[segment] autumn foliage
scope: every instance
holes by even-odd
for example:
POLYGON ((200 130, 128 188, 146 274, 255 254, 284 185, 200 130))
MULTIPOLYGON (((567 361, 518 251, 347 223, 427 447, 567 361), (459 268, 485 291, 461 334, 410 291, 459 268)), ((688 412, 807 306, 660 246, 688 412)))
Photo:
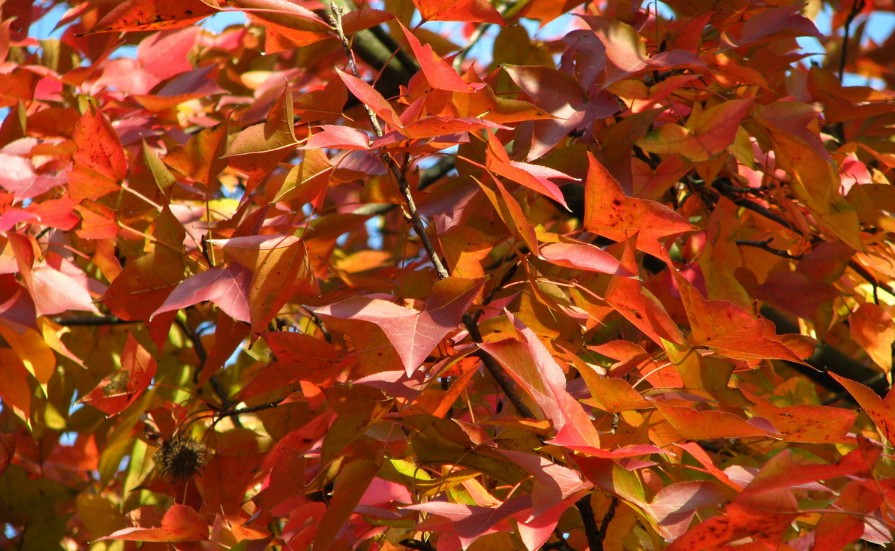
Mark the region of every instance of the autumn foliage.
POLYGON ((892 544, 895 527, 895 393, 888 393, 895 335, 895 93, 895 36, 879 44, 865 37, 868 21, 891 2, 748 0, 633 2, 617 0, 142 0, 73 2, 0 0, 0 472, 0 546, 26 550, 77 549, 509 550, 666 549, 824 550, 892 544), (245 18, 216 34, 204 21, 222 11, 243 13, 245 18), (36 39, 33 29, 46 15, 60 25, 60 39, 36 39), (817 51, 806 51, 798 37, 814 37, 817 51))

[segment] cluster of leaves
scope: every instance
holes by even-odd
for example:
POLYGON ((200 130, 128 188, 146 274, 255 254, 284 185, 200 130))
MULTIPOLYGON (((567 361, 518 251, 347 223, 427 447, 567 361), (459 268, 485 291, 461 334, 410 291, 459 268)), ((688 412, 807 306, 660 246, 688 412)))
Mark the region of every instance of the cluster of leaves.
POLYGON ((841 83, 845 71, 893 84, 892 38, 880 46, 861 37, 874 3, 725 0, 647 3, 611 0, 392 0, 363 2, 267 0, 90 0, 68 3, 61 39, 32 39, 28 29, 58 3, 5 0, 0 26, 0 278, 0 542, 23 549, 163 547, 257 549, 578 549, 841 548, 853 542, 892 543, 895 526, 895 394, 888 394, 895 317, 895 187, 895 93, 841 83), (249 21, 212 34, 200 20, 229 9, 243 11, 249 21), (824 63, 808 65, 796 37, 815 36, 828 48, 824 63), (832 12, 832 34, 820 34, 811 19, 820 8, 832 12), (560 17, 565 34, 537 30, 560 17))

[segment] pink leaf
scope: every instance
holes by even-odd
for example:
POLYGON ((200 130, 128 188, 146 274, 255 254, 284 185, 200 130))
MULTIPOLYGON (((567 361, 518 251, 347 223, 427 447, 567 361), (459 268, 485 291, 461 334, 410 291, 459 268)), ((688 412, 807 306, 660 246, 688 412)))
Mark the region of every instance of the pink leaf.
POLYGON ((366 150, 370 148, 369 136, 361 131, 350 127, 330 125, 323 125, 319 127, 322 131, 316 133, 309 138, 303 149, 310 149, 333 148, 355 150, 366 150))
POLYGON ((552 443, 578 450, 587 451, 600 448, 599 436, 591 420, 580 403, 571 396, 566 389, 566 380, 564 372, 544 345, 532 331, 514 319, 518 337, 499 341, 479 344, 481 348, 496 359, 514 380, 534 401, 542 411, 545 417, 552 422, 557 434, 552 443))
POLYGON ((152 317, 162 313, 188 307, 204 301, 209 301, 215 304, 234 320, 250 322, 250 314, 248 296, 252 273, 238 264, 234 264, 228 267, 215 267, 195 275, 180 283, 171 293, 162 305, 153 313, 152 317))
POLYGON ((542 258, 556 265, 596 272, 609 274, 628 275, 627 271, 622 268, 618 260, 610 254, 595 246, 584 243, 559 242, 542 245, 539 252, 542 258))
POLYGON ((344 319, 356 319, 374 323, 380 327, 394 347, 400 358, 408 376, 412 374, 446 335, 457 328, 463 315, 481 289, 482 281, 457 278, 449 278, 435 284, 423 311, 407 308, 382 299, 363 297, 353 297, 334 304, 315 309, 318 314, 344 319))

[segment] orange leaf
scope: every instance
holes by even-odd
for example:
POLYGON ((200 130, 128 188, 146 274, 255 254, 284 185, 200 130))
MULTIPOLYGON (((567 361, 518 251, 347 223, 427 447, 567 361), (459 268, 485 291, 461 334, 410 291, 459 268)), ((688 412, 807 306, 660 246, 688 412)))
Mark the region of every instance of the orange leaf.
POLYGON ((840 383, 855 399, 890 443, 895 445, 895 392, 890 391, 883 400, 868 387, 862 384, 840 376, 828 371, 830 376, 840 383))
POLYGON ((217 11, 199 0, 126 0, 103 17, 87 34, 110 32, 122 32, 145 30, 175 29, 189 26, 199 20, 217 11))
POLYGON ((623 241, 635 233, 640 234, 636 244, 640 250, 658 256, 659 239, 694 230, 693 226, 673 210, 657 202, 627 197, 618 182, 601 163, 588 153, 588 168, 585 191, 585 212, 583 221, 585 228, 615 241, 623 241))
POLYGON ((849 326, 852 339, 861 346, 875 363, 888 373, 892 367, 892 347, 895 342, 895 322, 887 309, 880 305, 869 303, 863 304, 849 316, 849 326))
POLYGON ((504 21, 499 12, 486 0, 412 0, 418 9, 424 21, 448 21, 483 22, 503 25, 504 21))
POLYGON ((174 504, 167 510, 162 519, 160 527, 153 528, 133 527, 119 530, 110 535, 98 539, 98 541, 116 540, 158 542, 185 542, 206 540, 209 536, 209 530, 207 522, 202 515, 189 506, 174 504))

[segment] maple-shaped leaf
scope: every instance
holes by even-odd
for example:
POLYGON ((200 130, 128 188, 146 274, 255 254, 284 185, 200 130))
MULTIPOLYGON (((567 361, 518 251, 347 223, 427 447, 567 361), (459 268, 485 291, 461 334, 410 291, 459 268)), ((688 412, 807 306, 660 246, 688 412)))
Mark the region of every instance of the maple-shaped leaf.
POLYGON ((226 122, 210 128, 204 129, 189 138, 185 144, 172 148, 164 158, 164 163, 191 179, 209 186, 226 166, 226 161, 222 159, 226 148, 228 126, 226 122))
POLYGON ((414 373, 446 335, 458 327, 462 317, 480 291, 483 281, 458 278, 449 278, 435 283, 422 311, 401 306, 380 298, 353 297, 331 305, 315 309, 317 314, 343 319, 355 319, 373 323, 380 327, 396 350, 409 377, 414 373))
POLYGON ((428 83, 433 89, 440 90, 463 92, 471 92, 477 87, 465 82, 449 63, 435 53, 430 45, 423 45, 415 35, 401 24, 402 31, 428 83))
POLYGON ((545 417, 551 421, 557 433, 552 442, 556 444, 587 453, 600 448, 599 436, 592 422, 582 406, 566 389, 566 375, 546 347, 528 327, 524 327, 519 320, 514 318, 517 337, 493 342, 482 343, 478 346, 496 359, 520 388, 528 394, 542 411, 545 417))
POLYGON ((91 28, 88 34, 108 32, 122 32, 169 29, 175 29, 189 26, 197 21, 215 13, 216 10, 200 0, 126 0, 116 6, 91 28))
POLYGON ((527 161, 542 157, 573 131, 582 130, 592 124, 595 120, 611 116, 619 110, 619 105, 611 95, 598 89, 592 93, 584 91, 576 78, 567 73, 550 68, 538 66, 504 65, 503 68, 513 81, 536 106, 551 114, 554 118, 534 122, 531 146, 527 155, 527 161))
POLYGON ((414 5, 418 8, 424 21, 452 21, 492 23, 500 25, 504 24, 503 19, 498 11, 486 0, 413 0, 414 5))
POLYGON ((215 267, 190 277, 179 284, 171 293, 161 306, 155 310, 150 319, 162 313, 188 307, 206 301, 211 301, 234 320, 251 322, 251 311, 248 299, 251 287, 252 273, 237 262, 227 267, 215 267))
POLYGON ((754 45, 763 42, 768 38, 780 34, 788 36, 811 36, 819 38, 823 36, 818 30, 814 22, 800 13, 800 7, 793 5, 762 10, 746 20, 742 27, 742 32, 739 37, 733 37, 727 32, 722 31, 721 36, 722 41, 734 47, 741 47, 754 45))
POLYGON ((721 438, 772 437, 773 433, 736 415, 727 412, 710 410, 700 411, 687 407, 683 407, 664 403, 660 401, 654 401, 655 405, 664 417, 685 440, 708 440, 721 438))
POLYGON ((558 186, 550 180, 558 178, 574 180, 574 178, 557 170, 542 166, 511 160, 503 146, 492 133, 487 132, 487 141, 486 166, 492 172, 549 197, 563 206, 568 208, 564 197, 558 186))
POLYGON ((74 164, 70 177, 69 193, 77 203, 86 198, 96 199, 118 189, 127 172, 127 160, 118 135, 104 114, 91 105, 76 125, 73 138, 78 149, 73 156, 74 164))
MULTIPOLYGON (((781 359, 801 363, 814 352, 815 344, 813 339, 799 335, 777 335, 775 326, 771 321, 754 315, 729 302, 705 299, 693 285, 674 268, 672 273, 679 290, 682 301, 691 325, 692 332, 689 339, 694 346, 704 346, 709 347, 728 357, 750 361, 756 361, 764 359, 781 359)), ((662 253, 663 258, 667 258, 667 253, 662 253)))
MULTIPOLYGON (((24 283, 30 294, 37 315, 50 315, 59 314, 69 310, 79 310, 97 313, 90 293, 90 281, 80 268, 72 262, 54 255, 49 255, 41 263, 35 263, 36 253, 40 249, 33 237, 11 232, 7 236, 16 259, 18 270, 24 283)), ((101 292, 98 285, 94 285, 94 289, 101 292)))
POLYGON ((641 71, 652 69, 656 70, 685 67, 692 69, 704 67, 704 62, 692 52, 684 50, 665 51, 648 58, 645 41, 636 28, 614 17, 596 16, 580 16, 591 28, 596 36, 605 47, 606 67, 603 85, 607 86, 641 71))
POLYGON ((119 540, 128 541, 164 542, 170 543, 200 541, 207 540, 209 536, 209 524, 201 514, 191 507, 184 505, 174 504, 167 510, 162 518, 160 527, 132 527, 119 530, 107 536, 98 539, 97 541, 119 540))
POLYGON ((43 170, 39 171, 35 168, 32 160, 24 156, 8 154, 11 144, 0 151, 0 163, 4 167, 0 175, 0 187, 10 193, 19 201, 30 199, 43 194, 56 187, 65 184, 68 180, 63 172, 54 170, 47 171, 43 170))
POLYGON ((532 454, 509 450, 498 450, 503 454, 534 477, 534 484, 532 490, 532 516, 538 516, 561 501, 581 492, 589 489, 593 486, 590 482, 583 480, 580 473, 574 470, 555 463, 545 458, 532 454))
POLYGON ((318 291, 310 266, 306 248, 303 242, 297 237, 281 235, 260 235, 220 240, 208 240, 216 245, 222 245, 224 253, 227 257, 253 273, 249 286, 248 301, 253 332, 262 332, 284 304, 297 293, 312 294, 316 295, 318 291))
POLYGON ((157 369, 157 363, 143 346, 129 333, 121 357, 121 368, 103 379, 94 389, 83 397, 81 401, 98 409, 109 416, 118 415, 138 399, 151 383, 157 369))
POLYGON ((889 391, 884 399, 880 398, 874 391, 864 385, 833 373, 828 373, 851 394, 885 437, 891 444, 895 445, 895 408, 895 392, 889 391))
POLYGON ((784 440, 791 442, 828 443, 844 443, 849 439, 848 432, 852 427, 858 413, 852 410, 828 406, 798 405, 779 407, 764 399, 751 393, 743 391, 747 398, 755 404, 750 408, 755 415, 768 420, 778 432, 782 433, 784 440))
POLYGON ((637 233, 637 248, 656 256, 661 256, 659 239, 694 230, 695 228, 676 212, 660 203, 626 196, 618 182, 601 163, 588 152, 588 168, 585 186, 585 210, 583 224, 586 229, 615 241, 623 241, 637 233))
POLYGON ((886 372, 890 372, 892 368, 892 347, 895 342, 895 322, 888 308, 878 304, 864 303, 849 316, 849 326, 852 339, 866 351, 872 360, 886 372))
POLYGON ((818 115, 813 106, 804 103, 779 101, 769 105, 764 105, 755 110, 754 117, 768 129, 779 166, 790 176, 789 184, 799 198, 810 210, 820 227, 856 250, 861 251, 864 246, 858 232, 858 218, 855 209, 840 193, 841 180, 831 157, 817 133, 810 129, 818 124, 818 115))
POLYGON ((448 537, 456 541, 457 545, 447 549, 465 549, 482 536, 496 532, 505 531, 510 527, 507 520, 511 515, 527 510, 530 502, 526 497, 516 497, 496 506, 484 506, 436 501, 403 507, 403 509, 425 512, 430 515, 423 523, 416 527, 422 530, 432 530, 438 532, 440 538, 448 537))
POLYGON ((730 492, 725 492, 717 483, 708 481, 689 481, 670 484, 659 490, 650 502, 642 505, 647 514, 654 519, 663 537, 667 540, 674 540, 686 532, 694 516, 699 508, 719 505, 725 502, 730 492))
POLYGON ((733 143, 740 123, 753 106, 752 99, 726 101, 704 110, 697 103, 685 126, 669 123, 664 124, 637 141, 636 144, 646 151, 661 154, 679 154, 686 159, 694 162, 707 161, 726 151, 733 143))
POLYGON ((403 125, 400 118, 397 114, 394 109, 382 95, 366 82, 354 76, 336 69, 337 74, 351 93, 361 101, 364 105, 368 107, 380 118, 394 128, 401 128, 403 125))
POLYGON ((237 134, 228 148, 225 157, 241 156, 263 154, 295 147, 298 143, 294 130, 293 111, 293 102, 291 90, 286 86, 278 98, 272 105, 264 122, 250 126, 237 134))

